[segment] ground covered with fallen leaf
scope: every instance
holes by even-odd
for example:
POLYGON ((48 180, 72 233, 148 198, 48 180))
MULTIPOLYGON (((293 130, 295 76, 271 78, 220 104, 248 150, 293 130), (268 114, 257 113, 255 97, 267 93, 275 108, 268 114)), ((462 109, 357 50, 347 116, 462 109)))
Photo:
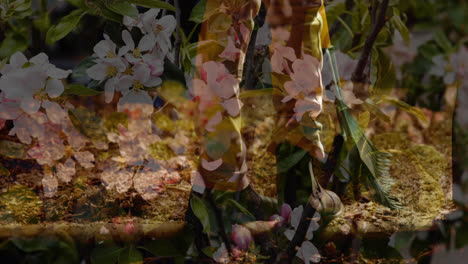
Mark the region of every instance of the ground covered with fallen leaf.
MULTIPOLYGON (((140 232, 152 231, 163 237, 164 230, 155 231, 156 226, 164 223, 179 228, 183 227, 191 189, 191 181, 198 163, 199 142, 192 119, 182 111, 170 107, 153 113, 156 134, 161 139, 150 146, 151 158, 160 161, 180 177, 174 182, 166 182, 160 192, 149 199, 144 199, 141 193, 135 190, 136 186, 129 188, 127 192, 120 193, 114 188, 106 188, 98 172, 110 164, 106 163, 109 157, 119 157, 117 146, 110 144, 106 151, 94 151, 97 166, 93 170, 78 169, 70 183, 58 185, 55 195, 48 197, 44 194, 43 177, 43 168, 24 155, 25 149, 3 131, 1 137, 2 150, 1 163, 2 169, 0 203, 0 221, 4 235, 24 234, 37 232, 48 225, 72 233, 86 225, 89 231, 86 236, 114 234, 119 230, 123 232, 124 224, 130 222, 140 227, 140 232)), ((351 110, 377 147, 392 154, 391 174, 395 182, 390 192, 402 203, 402 210, 391 210, 370 200, 354 201, 351 187, 347 187, 340 195, 345 207, 344 213, 331 221, 320 235, 320 239, 328 243, 322 255, 332 263, 339 258, 332 249, 349 236, 389 237, 393 232, 429 229, 435 219, 441 219, 455 208, 452 203, 451 146, 452 121, 450 112, 434 112, 423 110, 428 122, 424 122, 402 110, 394 109, 388 112, 388 121, 375 117, 370 118, 364 107, 351 110)), ((262 195, 277 198, 277 159, 268 147, 275 136, 275 112, 269 96, 262 97, 246 100, 244 109, 243 132, 248 150, 248 176, 255 190, 262 195)), ((326 151, 330 150, 333 139, 338 131, 334 103, 326 102, 319 120, 324 126, 321 135, 326 151)), ((101 124, 107 132, 116 131, 117 124, 125 124, 125 118, 107 113, 100 113, 103 117, 101 124)), ((367 197, 366 190, 362 188, 363 198, 367 197)), ((377 258, 373 263, 379 263, 377 258)))

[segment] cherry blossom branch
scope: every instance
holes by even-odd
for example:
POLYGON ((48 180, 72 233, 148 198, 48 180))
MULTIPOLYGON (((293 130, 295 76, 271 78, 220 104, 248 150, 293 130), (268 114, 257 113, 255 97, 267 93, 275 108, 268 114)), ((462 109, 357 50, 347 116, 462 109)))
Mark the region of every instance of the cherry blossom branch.
MULTIPOLYGON (((364 82, 366 78, 364 71, 368 64, 370 55, 374 44, 376 40, 378 35, 385 24, 386 20, 385 18, 389 3, 389 0, 383 0, 380 9, 377 19, 375 20, 375 24, 371 25, 371 32, 367 38, 365 43, 364 48, 352 77, 352 82, 364 82)), ((377 12, 377 6, 372 8, 372 12, 377 12)), ((374 5, 375 5, 377 1, 374 1, 374 5)))

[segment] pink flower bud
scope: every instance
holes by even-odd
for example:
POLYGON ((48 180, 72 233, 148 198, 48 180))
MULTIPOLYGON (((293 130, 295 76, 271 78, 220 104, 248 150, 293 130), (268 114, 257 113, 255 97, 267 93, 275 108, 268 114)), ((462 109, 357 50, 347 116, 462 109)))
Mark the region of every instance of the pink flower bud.
POLYGON ((285 221, 289 221, 290 213, 291 215, 292 210, 291 206, 287 204, 283 204, 281 207, 280 211, 280 215, 285 221))
POLYGON ((135 234, 136 232, 136 228, 133 221, 128 222, 125 226, 125 232, 128 234, 135 234))
POLYGON ((250 231, 245 227, 244 226, 236 224, 232 226, 232 231, 231 238, 235 243, 240 250, 244 250, 248 248, 252 240, 252 235, 250 231))

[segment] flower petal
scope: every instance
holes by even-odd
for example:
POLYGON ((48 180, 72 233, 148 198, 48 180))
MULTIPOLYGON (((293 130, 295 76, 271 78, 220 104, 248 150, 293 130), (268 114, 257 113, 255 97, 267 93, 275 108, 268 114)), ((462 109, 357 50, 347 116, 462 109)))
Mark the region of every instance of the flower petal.
POLYGON ((311 263, 309 262, 317 263, 320 261, 321 257, 316 247, 309 241, 304 241, 296 255, 297 256, 303 260, 306 264, 311 263))
POLYGON ((284 234, 287 238, 287 239, 291 241, 293 238, 295 234, 295 231, 291 229, 289 229, 285 231, 284 234))
POLYGON ((18 51, 19 52, 15 52, 10 58, 10 64, 13 68, 17 69, 22 67, 24 64, 28 62, 27 58, 24 55, 24 54, 18 51))
POLYGON ((303 207, 301 204, 300 206, 294 209, 291 213, 291 226, 297 229, 298 226, 303 212, 303 207))
POLYGON ((46 91, 51 98, 55 98, 59 96, 63 93, 64 90, 64 86, 61 80, 53 79, 51 79, 47 81, 46 87, 46 91))
POLYGON ((237 98, 233 97, 233 98, 227 100, 222 103, 223 107, 228 111, 229 115, 234 116, 232 117, 238 116, 243 105, 243 103, 237 98))
POLYGON ((29 114, 36 113, 39 109, 41 105, 41 103, 33 98, 31 97, 26 97, 21 101, 20 106, 25 112, 29 114))

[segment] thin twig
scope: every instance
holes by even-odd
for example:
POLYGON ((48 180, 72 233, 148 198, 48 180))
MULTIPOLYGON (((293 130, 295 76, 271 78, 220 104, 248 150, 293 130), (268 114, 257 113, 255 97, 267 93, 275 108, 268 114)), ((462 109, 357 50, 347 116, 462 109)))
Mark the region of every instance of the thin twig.
POLYGON ((366 78, 364 71, 368 63, 371 52, 378 35, 385 24, 386 20, 385 18, 389 3, 389 0, 383 0, 377 19, 375 23, 372 27, 371 32, 367 38, 361 55, 357 66, 352 76, 352 81, 355 82, 362 83, 366 78))

